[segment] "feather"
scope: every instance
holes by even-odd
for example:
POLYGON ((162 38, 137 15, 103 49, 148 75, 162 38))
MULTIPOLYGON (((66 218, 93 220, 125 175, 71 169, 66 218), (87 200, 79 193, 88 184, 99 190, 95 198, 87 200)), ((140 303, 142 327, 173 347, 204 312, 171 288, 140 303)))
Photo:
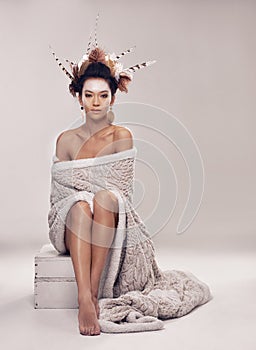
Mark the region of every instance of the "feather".
POLYGON ((78 75, 79 77, 82 76, 89 65, 91 63, 87 60, 85 61, 81 64, 80 70, 79 68, 78 72, 78 75))
POLYGON ((105 58, 105 52, 100 48, 98 47, 94 49, 90 52, 89 59, 90 62, 99 62, 106 63, 105 58))
POLYGON ((120 75, 120 78, 118 84, 118 88, 121 92, 124 91, 127 93, 128 91, 127 87, 129 83, 130 83, 132 79, 128 76, 124 75, 120 75))
POLYGON ((112 77, 113 76, 115 76, 116 71, 117 67, 114 61, 109 59, 106 64, 110 69, 112 77))
POLYGON ((51 46, 49 44, 49 47, 56 61, 60 67, 71 80, 73 80, 73 77, 67 70, 59 60, 59 59, 56 55, 54 51, 53 51, 51 46))
POLYGON ((128 53, 132 52, 136 46, 135 44, 133 47, 125 51, 118 55, 116 55, 116 58, 117 60, 120 59, 120 58, 128 53))
POLYGON ((95 31, 95 43, 96 47, 98 47, 97 38, 97 28, 96 30, 97 27, 99 15, 99 12, 96 18, 95 31))
POLYGON ((133 72, 134 72, 140 69, 151 65, 155 63, 156 61, 155 59, 154 61, 150 61, 144 62, 140 64, 137 64, 131 67, 124 69, 124 71, 133 72))
POLYGON ((74 63, 73 62, 68 60, 67 58, 65 61, 72 65, 76 64, 74 63))
MULTIPOLYGON (((99 17, 99 12, 96 17, 96 21, 94 31, 94 36, 95 48, 90 51, 92 42, 92 36, 93 30, 90 34, 89 40, 86 53, 77 64, 67 59, 65 61, 70 65, 72 76, 59 60, 55 53, 52 51, 56 61, 61 68, 70 79, 75 81, 82 75, 83 75, 90 63, 96 62, 100 62, 104 64, 109 67, 111 76, 115 77, 118 83, 118 87, 120 91, 128 92, 127 86, 133 78, 133 73, 138 70, 151 65, 157 61, 148 61, 138 64, 132 66, 128 68, 124 69, 122 64, 117 61, 128 53, 133 52, 136 45, 124 51, 117 55, 114 53, 110 54, 106 54, 104 49, 98 47, 97 36, 97 29, 99 17)), ((71 91, 72 95, 75 91, 71 91)))
POLYGON ((87 48, 86 54, 88 55, 90 50, 91 42, 92 33, 91 31, 90 36, 87 48))
POLYGON ((71 65, 71 67, 72 73, 75 79, 77 79, 79 74, 77 73, 79 73, 78 66, 77 64, 73 64, 75 65, 71 65))

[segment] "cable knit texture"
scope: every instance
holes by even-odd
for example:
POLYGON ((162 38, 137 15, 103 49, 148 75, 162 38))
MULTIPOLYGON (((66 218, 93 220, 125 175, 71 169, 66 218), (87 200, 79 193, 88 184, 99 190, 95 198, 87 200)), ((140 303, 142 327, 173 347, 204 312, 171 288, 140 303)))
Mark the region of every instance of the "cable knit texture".
POLYGON ((164 328, 163 320, 182 316, 188 313, 197 306, 201 305, 213 298, 208 285, 199 280, 190 271, 171 270, 163 271, 158 267, 155 257, 155 251, 151 237, 144 223, 133 207, 133 198, 136 154, 137 150, 135 146, 131 149, 106 156, 59 162, 53 162, 51 170, 51 186, 50 203, 51 207, 48 215, 49 231, 49 238, 56 250, 61 254, 67 254, 64 239, 66 217, 72 205, 81 200, 88 202, 93 214, 93 197, 97 191, 105 189, 115 194, 118 200, 119 208, 119 217, 114 239, 108 254, 106 263, 101 276, 98 296, 100 309, 99 322, 102 332, 118 333, 157 330, 164 328))

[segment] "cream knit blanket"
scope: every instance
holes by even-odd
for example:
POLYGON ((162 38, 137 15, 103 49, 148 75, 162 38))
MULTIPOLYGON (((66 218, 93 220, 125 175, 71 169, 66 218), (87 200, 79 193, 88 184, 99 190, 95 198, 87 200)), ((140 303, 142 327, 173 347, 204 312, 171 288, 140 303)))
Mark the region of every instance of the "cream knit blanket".
POLYGON ((49 237, 52 244, 59 253, 67 253, 64 242, 65 221, 68 212, 73 204, 80 200, 88 201, 93 214, 93 196, 98 190, 106 189, 115 194, 118 199, 119 207, 119 219, 114 238, 101 277, 98 296, 100 309, 99 323, 102 331, 111 333, 145 331, 161 329, 164 327, 164 319, 180 317, 188 313, 196 307, 203 304, 213 298, 208 286, 194 276, 191 272, 175 270, 162 271, 158 266, 155 257, 155 250, 149 233, 143 222, 133 207, 133 200, 135 165, 137 150, 135 145, 132 149, 100 157, 58 162, 53 163, 51 170, 52 175, 50 201, 51 207, 48 215, 49 231, 49 237))

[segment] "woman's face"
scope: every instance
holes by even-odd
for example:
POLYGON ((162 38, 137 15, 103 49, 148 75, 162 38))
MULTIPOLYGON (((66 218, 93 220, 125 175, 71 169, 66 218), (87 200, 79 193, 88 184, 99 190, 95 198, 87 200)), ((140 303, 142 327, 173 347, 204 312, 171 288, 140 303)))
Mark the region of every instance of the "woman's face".
POLYGON ((106 80, 99 78, 88 78, 84 83, 82 91, 82 95, 79 99, 81 106, 83 106, 87 116, 88 116, 94 119, 100 119, 107 116, 106 115, 109 109, 110 104, 113 104, 115 96, 112 97, 110 88, 106 80))

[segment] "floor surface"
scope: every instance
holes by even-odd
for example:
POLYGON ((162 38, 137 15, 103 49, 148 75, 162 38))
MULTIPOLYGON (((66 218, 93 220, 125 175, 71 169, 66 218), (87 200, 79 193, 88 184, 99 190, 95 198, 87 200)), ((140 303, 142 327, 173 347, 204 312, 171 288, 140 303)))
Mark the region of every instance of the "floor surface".
POLYGON ((255 300, 256 290, 256 256, 251 253, 244 254, 232 253, 200 253, 192 251, 177 250, 172 252, 158 249, 156 257, 159 266, 164 270, 172 269, 189 270, 209 285, 214 298, 208 303, 197 308, 187 315, 180 318, 165 321, 165 328, 157 331, 120 334, 109 334, 103 333, 99 336, 92 337, 79 335, 77 315, 79 309, 55 310, 34 309, 33 291, 34 285, 34 257, 37 247, 26 251, 16 250, 1 252, 1 261, 0 268, 1 276, 0 301, 0 330, 1 348, 10 350, 15 349, 37 350, 46 349, 102 349, 106 350, 123 349, 153 349, 161 347, 171 349, 181 349, 212 350, 221 349, 244 350, 256 350, 256 304, 255 300))

